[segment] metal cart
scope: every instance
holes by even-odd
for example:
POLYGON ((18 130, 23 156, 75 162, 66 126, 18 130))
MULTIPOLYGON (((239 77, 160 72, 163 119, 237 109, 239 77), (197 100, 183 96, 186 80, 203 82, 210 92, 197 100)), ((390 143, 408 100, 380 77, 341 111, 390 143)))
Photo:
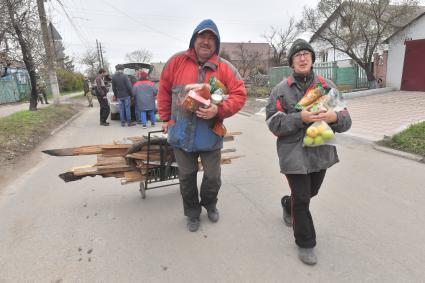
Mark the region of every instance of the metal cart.
POLYGON ((151 149, 151 145, 152 140, 151 135, 157 133, 162 133, 162 130, 155 131, 148 131, 147 150, 147 158, 146 162, 147 168, 145 174, 145 180, 140 182, 140 191, 142 199, 146 199, 146 190, 174 185, 179 184, 178 179, 178 169, 177 165, 175 161, 170 159, 170 147, 167 143, 159 145, 160 161, 151 162, 150 156, 152 152, 151 149), (165 184, 154 185, 157 183, 160 183, 165 181, 165 184))

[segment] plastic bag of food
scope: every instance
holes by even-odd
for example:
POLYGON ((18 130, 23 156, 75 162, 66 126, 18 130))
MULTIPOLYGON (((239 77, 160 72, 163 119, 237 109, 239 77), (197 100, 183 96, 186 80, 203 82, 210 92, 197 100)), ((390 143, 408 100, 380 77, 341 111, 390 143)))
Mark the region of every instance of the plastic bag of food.
MULTIPOLYGON (((211 76, 208 82, 211 87, 211 102, 216 105, 220 104, 223 101, 227 98, 227 89, 223 83, 214 76, 211 76)), ((211 129, 214 133, 221 137, 224 137, 227 131, 226 127, 224 126, 223 121, 220 120, 216 120, 211 129)))
POLYGON ((315 122, 307 128, 306 133, 304 137, 303 144, 305 146, 318 146, 332 143, 335 136, 334 132, 333 131, 327 123, 323 121, 319 121, 315 122))
POLYGON ((227 89, 225 85, 219 80, 214 76, 211 76, 208 82, 211 87, 211 101, 212 103, 217 105, 218 104, 225 100, 227 97, 227 89))
MULTIPOLYGON (((331 88, 328 92, 324 92, 308 105, 301 109, 304 109, 310 112, 329 111, 333 111, 337 112, 342 110, 346 108, 346 105, 339 91, 335 88, 331 88)), ((317 146, 325 144, 331 144, 335 143, 335 135, 333 131, 328 124, 324 121, 319 121, 314 123, 307 128, 303 143, 305 147, 306 146, 317 146)))
POLYGON ((342 110, 346 108, 347 107, 340 92, 336 89, 332 88, 327 94, 328 98, 325 104, 324 104, 327 109, 332 110, 337 112, 342 110))
POLYGON ((325 88, 323 86, 320 82, 315 85, 309 88, 299 102, 295 105, 295 109, 300 110, 301 110, 305 109, 309 107, 318 99, 323 96, 327 94, 327 92, 325 88))
POLYGON ((185 109, 192 112, 196 112, 199 107, 208 107, 211 103, 210 97, 211 97, 209 84, 190 84, 185 87, 183 93, 179 94, 178 104, 182 106, 185 109))
POLYGON ((311 112, 326 111, 329 109, 328 104, 328 103, 330 96, 328 95, 323 95, 318 98, 312 103, 306 107, 304 108, 308 111, 311 112))
POLYGON ((211 93, 215 93, 216 91, 220 89, 221 91, 221 93, 226 94, 227 92, 227 90, 224 84, 214 76, 211 76, 208 82, 208 83, 211 87, 211 93))

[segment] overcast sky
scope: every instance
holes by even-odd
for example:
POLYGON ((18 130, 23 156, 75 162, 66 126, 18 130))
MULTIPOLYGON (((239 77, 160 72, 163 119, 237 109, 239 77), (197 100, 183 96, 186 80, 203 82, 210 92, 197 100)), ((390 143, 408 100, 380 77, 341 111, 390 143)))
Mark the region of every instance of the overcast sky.
POLYGON ((97 39, 102 45, 106 57, 112 66, 124 62, 125 54, 141 48, 149 50, 153 55, 153 62, 165 61, 176 52, 187 49, 193 30, 202 19, 210 18, 215 21, 219 29, 222 42, 266 42, 262 35, 273 26, 285 27, 291 15, 300 19, 304 5, 311 7, 316 6, 317 0, 269 0, 251 1, 233 0, 205 1, 199 0, 177 1, 165 0, 143 1, 122 0, 118 1, 108 0, 52 0, 46 3, 46 10, 62 37, 67 54, 74 57, 82 54, 88 47, 95 48, 97 39), (64 9, 58 4, 63 3, 64 9))

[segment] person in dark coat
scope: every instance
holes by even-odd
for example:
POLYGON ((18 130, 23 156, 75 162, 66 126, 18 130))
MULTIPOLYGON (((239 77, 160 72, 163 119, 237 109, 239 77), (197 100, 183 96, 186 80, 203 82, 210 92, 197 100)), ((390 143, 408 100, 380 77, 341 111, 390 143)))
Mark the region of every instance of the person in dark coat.
POLYGON ((112 78, 112 89, 115 96, 119 102, 119 108, 121 124, 124 128, 126 121, 129 127, 134 125, 131 121, 131 113, 130 109, 132 93, 132 89, 130 81, 127 75, 123 73, 124 66, 119 63, 116 67, 116 72, 112 78))
POLYGON ((136 106, 137 109, 140 113, 140 118, 143 128, 146 128, 147 120, 147 116, 150 116, 151 126, 155 126, 155 108, 156 110, 155 101, 157 93, 157 88, 155 87, 153 82, 148 79, 148 74, 142 70, 139 74, 139 81, 133 85, 133 95, 135 96, 136 106))
POLYGON ((298 111, 295 106, 310 87, 320 83, 326 88, 336 88, 334 83, 314 73, 313 68, 315 53, 311 45, 304 40, 298 39, 293 44, 288 53, 289 63, 294 73, 274 87, 270 95, 266 109, 266 121, 270 131, 277 137, 277 151, 279 159, 280 170, 287 178, 292 194, 284 196, 281 200, 283 211, 283 220, 286 225, 292 227, 294 232, 295 242, 298 247, 298 257, 304 263, 310 265, 316 264, 317 260, 314 250, 316 243, 316 235, 310 208, 310 200, 317 195, 324 179, 327 169, 339 161, 335 145, 324 145, 312 147, 303 146, 303 138, 308 127, 316 121, 325 121, 334 132, 345 132, 351 127, 351 119, 347 108, 340 111, 324 110, 313 112, 305 110, 298 111))
POLYGON ((98 72, 98 75, 95 80, 96 90, 96 94, 100 107, 100 125, 103 126, 109 126, 109 122, 107 122, 107 119, 110 113, 110 107, 107 98, 107 94, 108 90, 106 86, 105 85, 104 77, 105 77, 107 73, 105 69, 104 68, 100 68, 98 72))

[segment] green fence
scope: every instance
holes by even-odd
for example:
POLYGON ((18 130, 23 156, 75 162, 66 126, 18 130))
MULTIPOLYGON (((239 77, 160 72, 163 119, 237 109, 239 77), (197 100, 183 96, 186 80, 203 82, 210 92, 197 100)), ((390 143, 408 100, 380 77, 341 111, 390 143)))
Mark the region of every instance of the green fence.
POLYGON ((31 88, 29 78, 26 72, 21 72, 19 73, 14 73, 0 79, 0 104, 20 101, 30 96, 31 88))
MULTIPOLYGON (((324 63, 319 63, 314 65, 314 69, 315 73, 321 75, 326 78, 331 79, 339 88, 344 90, 366 88, 368 87, 368 83, 365 71, 357 65, 349 67, 338 67, 336 62, 328 62, 324 63)), ((269 78, 270 86, 273 87, 281 81, 286 78, 292 73, 292 69, 288 66, 272 67, 269 72, 269 78)))

